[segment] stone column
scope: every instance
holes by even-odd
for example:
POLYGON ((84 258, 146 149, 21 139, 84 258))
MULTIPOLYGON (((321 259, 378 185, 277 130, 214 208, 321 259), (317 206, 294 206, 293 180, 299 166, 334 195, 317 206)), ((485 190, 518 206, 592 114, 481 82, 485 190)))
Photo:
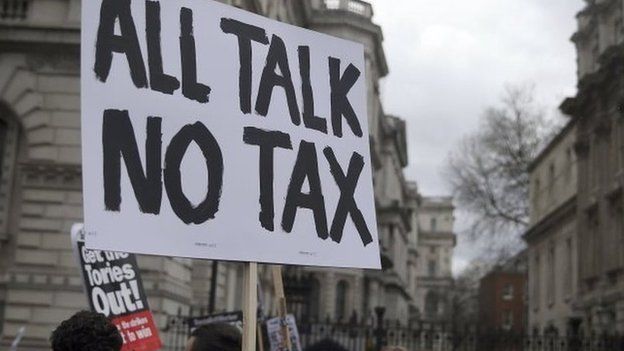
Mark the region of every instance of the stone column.
POLYGON ((323 298, 322 300, 325 302, 323 310, 324 312, 320 318, 324 319, 328 316, 333 319, 335 318, 335 311, 336 289, 336 281, 335 272, 331 271, 325 272, 325 278, 322 284, 323 298))
POLYGON ((364 314, 363 307, 363 294, 364 290, 363 283, 363 278, 358 275, 354 275, 354 283, 352 293, 352 298, 351 313, 356 310, 358 321, 361 320, 364 314))

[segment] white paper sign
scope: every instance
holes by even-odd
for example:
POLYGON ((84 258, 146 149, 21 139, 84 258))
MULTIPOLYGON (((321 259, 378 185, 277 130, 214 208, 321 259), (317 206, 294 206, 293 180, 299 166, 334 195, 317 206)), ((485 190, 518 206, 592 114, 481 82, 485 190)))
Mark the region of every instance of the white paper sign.
POLYGON ((271 351, 281 351, 288 350, 282 330, 282 323, 285 323, 288 329, 291 343, 291 351, 302 351, 300 338, 294 315, 288 314, 285 319, 279 318, 280 317, 271 319, 266 322, 267 328, 267 332, 271 351))
POLYGON ((82 118, 84 203, 87 247, 98 249, 183 257, 342 267, 380 268, 380 262, 373 193, 367 117, 365 64, 362 45, 277 22, 209 0, 152 1, 92 0, 82 3, 82 118))

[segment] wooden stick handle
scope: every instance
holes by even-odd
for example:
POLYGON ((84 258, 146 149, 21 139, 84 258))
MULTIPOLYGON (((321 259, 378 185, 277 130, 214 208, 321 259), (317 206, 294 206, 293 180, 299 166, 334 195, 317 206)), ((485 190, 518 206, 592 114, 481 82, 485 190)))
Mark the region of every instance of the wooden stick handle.
POLYGON ((287 318, 287 307, 286 300, 283 283, 282 267, 277 265, 271 266, 273 280, 275 297, 277 302, 278 312, 278 317, 280 318, 282 325, 281 329, 282 337, 284 341, 284 345, 288 351, 292 351, 292 346, 290 338, 290 331, 289 331, 286 318, 287 318))
POLYGON ((257 307, 258 303, 257 296, 257 284, 258 278, 257 263, 251 262, 245 265, 244 275, 245 283, 245 294, 243 310, 243 330, 242 351, 256 351, 257 319, 257 307))

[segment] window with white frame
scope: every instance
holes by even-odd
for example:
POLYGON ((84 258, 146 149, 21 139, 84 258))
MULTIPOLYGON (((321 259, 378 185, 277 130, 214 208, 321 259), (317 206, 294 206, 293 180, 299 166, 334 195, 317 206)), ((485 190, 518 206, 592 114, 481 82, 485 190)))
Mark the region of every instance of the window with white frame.
POLYGON ((503 330, 511 330, 513 327, 513 314, 511 310, 505 310, 503 311, 502 322, 502 326, 501 326, 503 330))
POLYGON ((510 283, 505 286, 503 290, 502 299, 505 301, 509 301, 513 300, 514 296, 514 288, 512 284, 510 283))

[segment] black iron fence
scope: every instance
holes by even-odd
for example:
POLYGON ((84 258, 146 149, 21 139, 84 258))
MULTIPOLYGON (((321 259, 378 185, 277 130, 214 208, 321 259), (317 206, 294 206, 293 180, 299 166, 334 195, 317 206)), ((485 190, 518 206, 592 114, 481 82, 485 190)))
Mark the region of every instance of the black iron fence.
MULTIPOLYGON (((624 351, 624 336, 594 334, 561 336, 529 335, 499 331, 480 331, 475 328, 453 328, 450 324, 436 323, 420 324, 412 326, 402 326, 386 323, 379 326, 365 325, 354 323, 315 322, 297 324, 303 351, 325 340, 330 340, 350 351, 377 351, 386 346, 395 346, 402 347, 409 351, 624 351)), ((161 337, 164 345, 163 350, 172 351, 183 351, 190 331, 187 317, 173 316, 168 319, 167 327, 161 331, 161 337)), ((270 350, 265 330, 263 330, 264 350, 270 350)))

